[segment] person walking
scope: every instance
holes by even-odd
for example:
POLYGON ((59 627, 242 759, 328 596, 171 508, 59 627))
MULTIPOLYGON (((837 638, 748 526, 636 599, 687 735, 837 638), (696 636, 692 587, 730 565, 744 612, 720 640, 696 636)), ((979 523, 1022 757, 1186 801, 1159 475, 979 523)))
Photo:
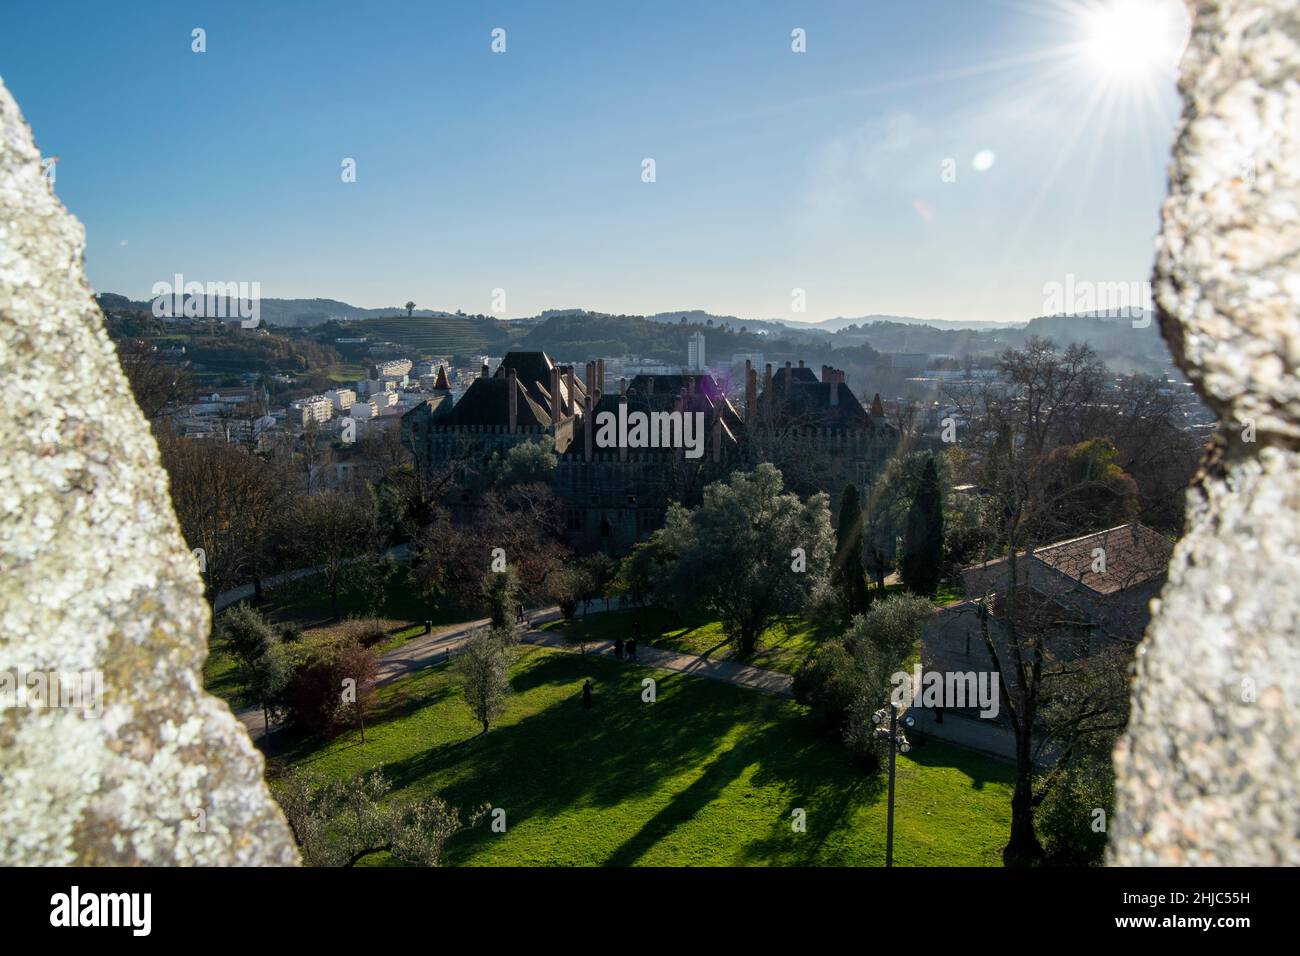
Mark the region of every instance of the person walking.
POLYGON ((624 642, 621 636, 615 638, 614 645, 614 655, 618 661, 623 661, 624 657, 624 642))
POLYGON ((592 685, 590 679, 584 681, 582 689, 584 711, 592 711, 593 701, 592 685))
POLYGON ((637 640, 636 636, 632 636, 627 643, 627 652, 628 660, 635 662, 637 659, 637 640))

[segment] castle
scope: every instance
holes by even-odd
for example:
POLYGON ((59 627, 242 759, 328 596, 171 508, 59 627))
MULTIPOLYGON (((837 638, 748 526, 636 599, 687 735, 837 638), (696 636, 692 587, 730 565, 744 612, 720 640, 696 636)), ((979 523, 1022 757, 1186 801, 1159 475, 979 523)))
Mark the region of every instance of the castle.
MULTIPOLYGON (((503 455, 520 443, 551 437, 558 459, 553 486, 564 504, 567 533, 577 550, 623 553, 663 524, 669 500, 696 504, 706 484, 766 460, 781 467, 790 488, 804 495, 823 490, 836 498, 847 484, 871 485, 898 448, 899 432, 885 421, 878 394, 868 411, 852 392, 842 371, 824 365, 819 376, 802 364, 765 369, 760 387, 758 371, 746 361, 741 409, 732 404, 723 385, 708 371, 669 375, 638 375, 607 391, 603 359, 587 363, 580 379, 573 365, 557 366, 545 352, 509 352, 491 376, 486 365, 458 402, 453 402, 441 369, 434 395, 406 413, 401 420, 401 441, 415 456, 416 467, 428 471, 456 467, 461 488, 471 487, 495 454, 503 455), (705 426, 704 455, 693 459, 682 448, 602 446, 596 426, 605 411, 617 416, 622 411, 698 413, 705 426)), ((468 490, 451 507, 470 501, 468 490)))

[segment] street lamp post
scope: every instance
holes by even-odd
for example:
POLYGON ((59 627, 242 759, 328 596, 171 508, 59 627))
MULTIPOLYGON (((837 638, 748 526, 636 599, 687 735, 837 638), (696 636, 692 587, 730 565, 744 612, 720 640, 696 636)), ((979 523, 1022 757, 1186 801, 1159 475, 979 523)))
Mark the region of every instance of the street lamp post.
MULTIPOLYGON (((903 731, 899 728, 898 707, 891 701, 888 709, 882 708, 873 714, 872 721, 877 725, 876 738, 890 741, 888 785, 886 867, 892 867, 893 853, 895 775, 896 753, 900 752, 905 754, 910 752, 911 745, 903 731), (884 721, 887 712, 890 723, 888 729, 880 726, 884 721)), ((912 728, 916 721, 910 713, 904 713, 902 721, 905 728, 912 728)))

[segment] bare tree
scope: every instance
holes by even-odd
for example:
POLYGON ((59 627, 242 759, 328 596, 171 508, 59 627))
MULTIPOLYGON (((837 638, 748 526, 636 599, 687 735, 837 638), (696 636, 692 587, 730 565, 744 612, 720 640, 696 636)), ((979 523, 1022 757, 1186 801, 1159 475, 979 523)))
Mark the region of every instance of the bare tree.
MULTIPOLYGON (((1077 420, 1101 395, 1104 367, 1090 347, 1074 345, 1061 352, 1050 342, 1032 338, 1023 349, 1006 351, 1000 362, 1001 380, 974 391, 962 413, 966 433, 958 436, 968 455, 965 462, 975 480, 994 497, 1000 518, 987 558, 1005 558, 996 586, 981 602, 981 634, 1007 695, 1006 708, 1014 736, 1016 765, 1011 831, 1003 856, 1011 863, 1038 861, 1044 853, 1034 829, 1033 813, 1058 775, 1050 774, 1035 788, 1035 767, 1043 758, 1043 714, 1055 674, 1060 673, 1062 654, 1055 640, 1063 633, 1091 623, 1072 610, 1047 601, 1028 584, 1024 560, 1035 547, 1069 536, 1077 530, 1063 521, 1062 501, 1084 488, 1105 494, 1106 482, 1089 480, 1063 485, 1050 455, 1069 434, 1067 424, 1077 420)), ((1102 720, 1076 722, 1076 727, 1110 726, 1102 720)))

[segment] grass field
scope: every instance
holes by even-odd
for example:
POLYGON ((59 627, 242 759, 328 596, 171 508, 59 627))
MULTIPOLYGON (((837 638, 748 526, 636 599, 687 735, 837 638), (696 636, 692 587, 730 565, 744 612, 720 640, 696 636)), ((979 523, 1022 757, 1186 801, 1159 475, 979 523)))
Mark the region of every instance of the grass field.
MULTIPOLYGON (((328 640, 348 617, 365 615, 367 600, 363 590, 344 586, 339 597, 340 619, 336 620, 330 615, 328 596, 319 577, 313 576, 288 582, 266 592, 266 599, 256 606, 277 627, 294 626, 302 630, 304 642, 328 640)), ((378 614, 389 634, 388 639, 373 648, 381 653, 424 633, 424 620, 432 620, 434 628, 475 618, 479 614, 446 607, 436 609, 422 599, 409 582, 406 567, 400 567, 387 585, 383 602, 378 614)), ((209 655, 204 667, 204 687, 210 692, 224 699, 237 709, 248 704, 239 693, 235 661, 216 637, 210 640, 209 655)))
MULTIPOLYGON (((383 688, 363 746, 354 732, 328 743, 306 741, 272 746, 272 768, 295 764, 343 777, 382 764, 394 787, 394 798, 435 792, 463 809, 486 802, 506 810, 507 831, 495 835, 484 824, 452 841, 448 863, 467 865, 689 865, 778 864, 880 865, 884 860, 885 814, 884 776, 863 774, 840 744, 816 736, 802 708, 792 702, 720 683, 557 650, 523 646, 512 670, 513 693, 506 715, 485 735, 479 735, 449 664, 428 668, 383 688), (595 687, 595 709, 583 711, 580 684, 589 676, 595 687), (657 702, 642 702, 642 678, 657 680, 657 702), (796 808, 806 812, 806 832, 796 834, 790 825, 796 808)), ((933 742, 898 760, 895 857, 899 865, 998 865, 1009 822, 1009 770, 1001 764, 933 742)), ((383 865, 393 861, 379 853, 363 862, 383 865)))
POLYGON ((399 344, 411 350, 413 358, 444 354, 482 351, 489 344, 485 326, 481 321, 453 316, 394 316, 384 318, 353 321, 341 324, 342 328, 350 335, 362 335, 399 344))
MULTIPOLYGON (((633 621, 639 616, 642 622, 642 641, 652 646, 694 654, 717 660, 731 659, 734 651, 723 634, 719 621, 689 620, 684 626, 672 615, 660 609, 646 609, 594 614, 586 618, 577 618, 570 626, 558 621, 547 628, 582 634, 589 640, 611 640, 618 635, 627 638, 632 632, 633 621)), ((792 674, 817 644, 831 635, 795 615, 778 621, 766 630, 760 638, 758 650, 744 663, 792 674)))

